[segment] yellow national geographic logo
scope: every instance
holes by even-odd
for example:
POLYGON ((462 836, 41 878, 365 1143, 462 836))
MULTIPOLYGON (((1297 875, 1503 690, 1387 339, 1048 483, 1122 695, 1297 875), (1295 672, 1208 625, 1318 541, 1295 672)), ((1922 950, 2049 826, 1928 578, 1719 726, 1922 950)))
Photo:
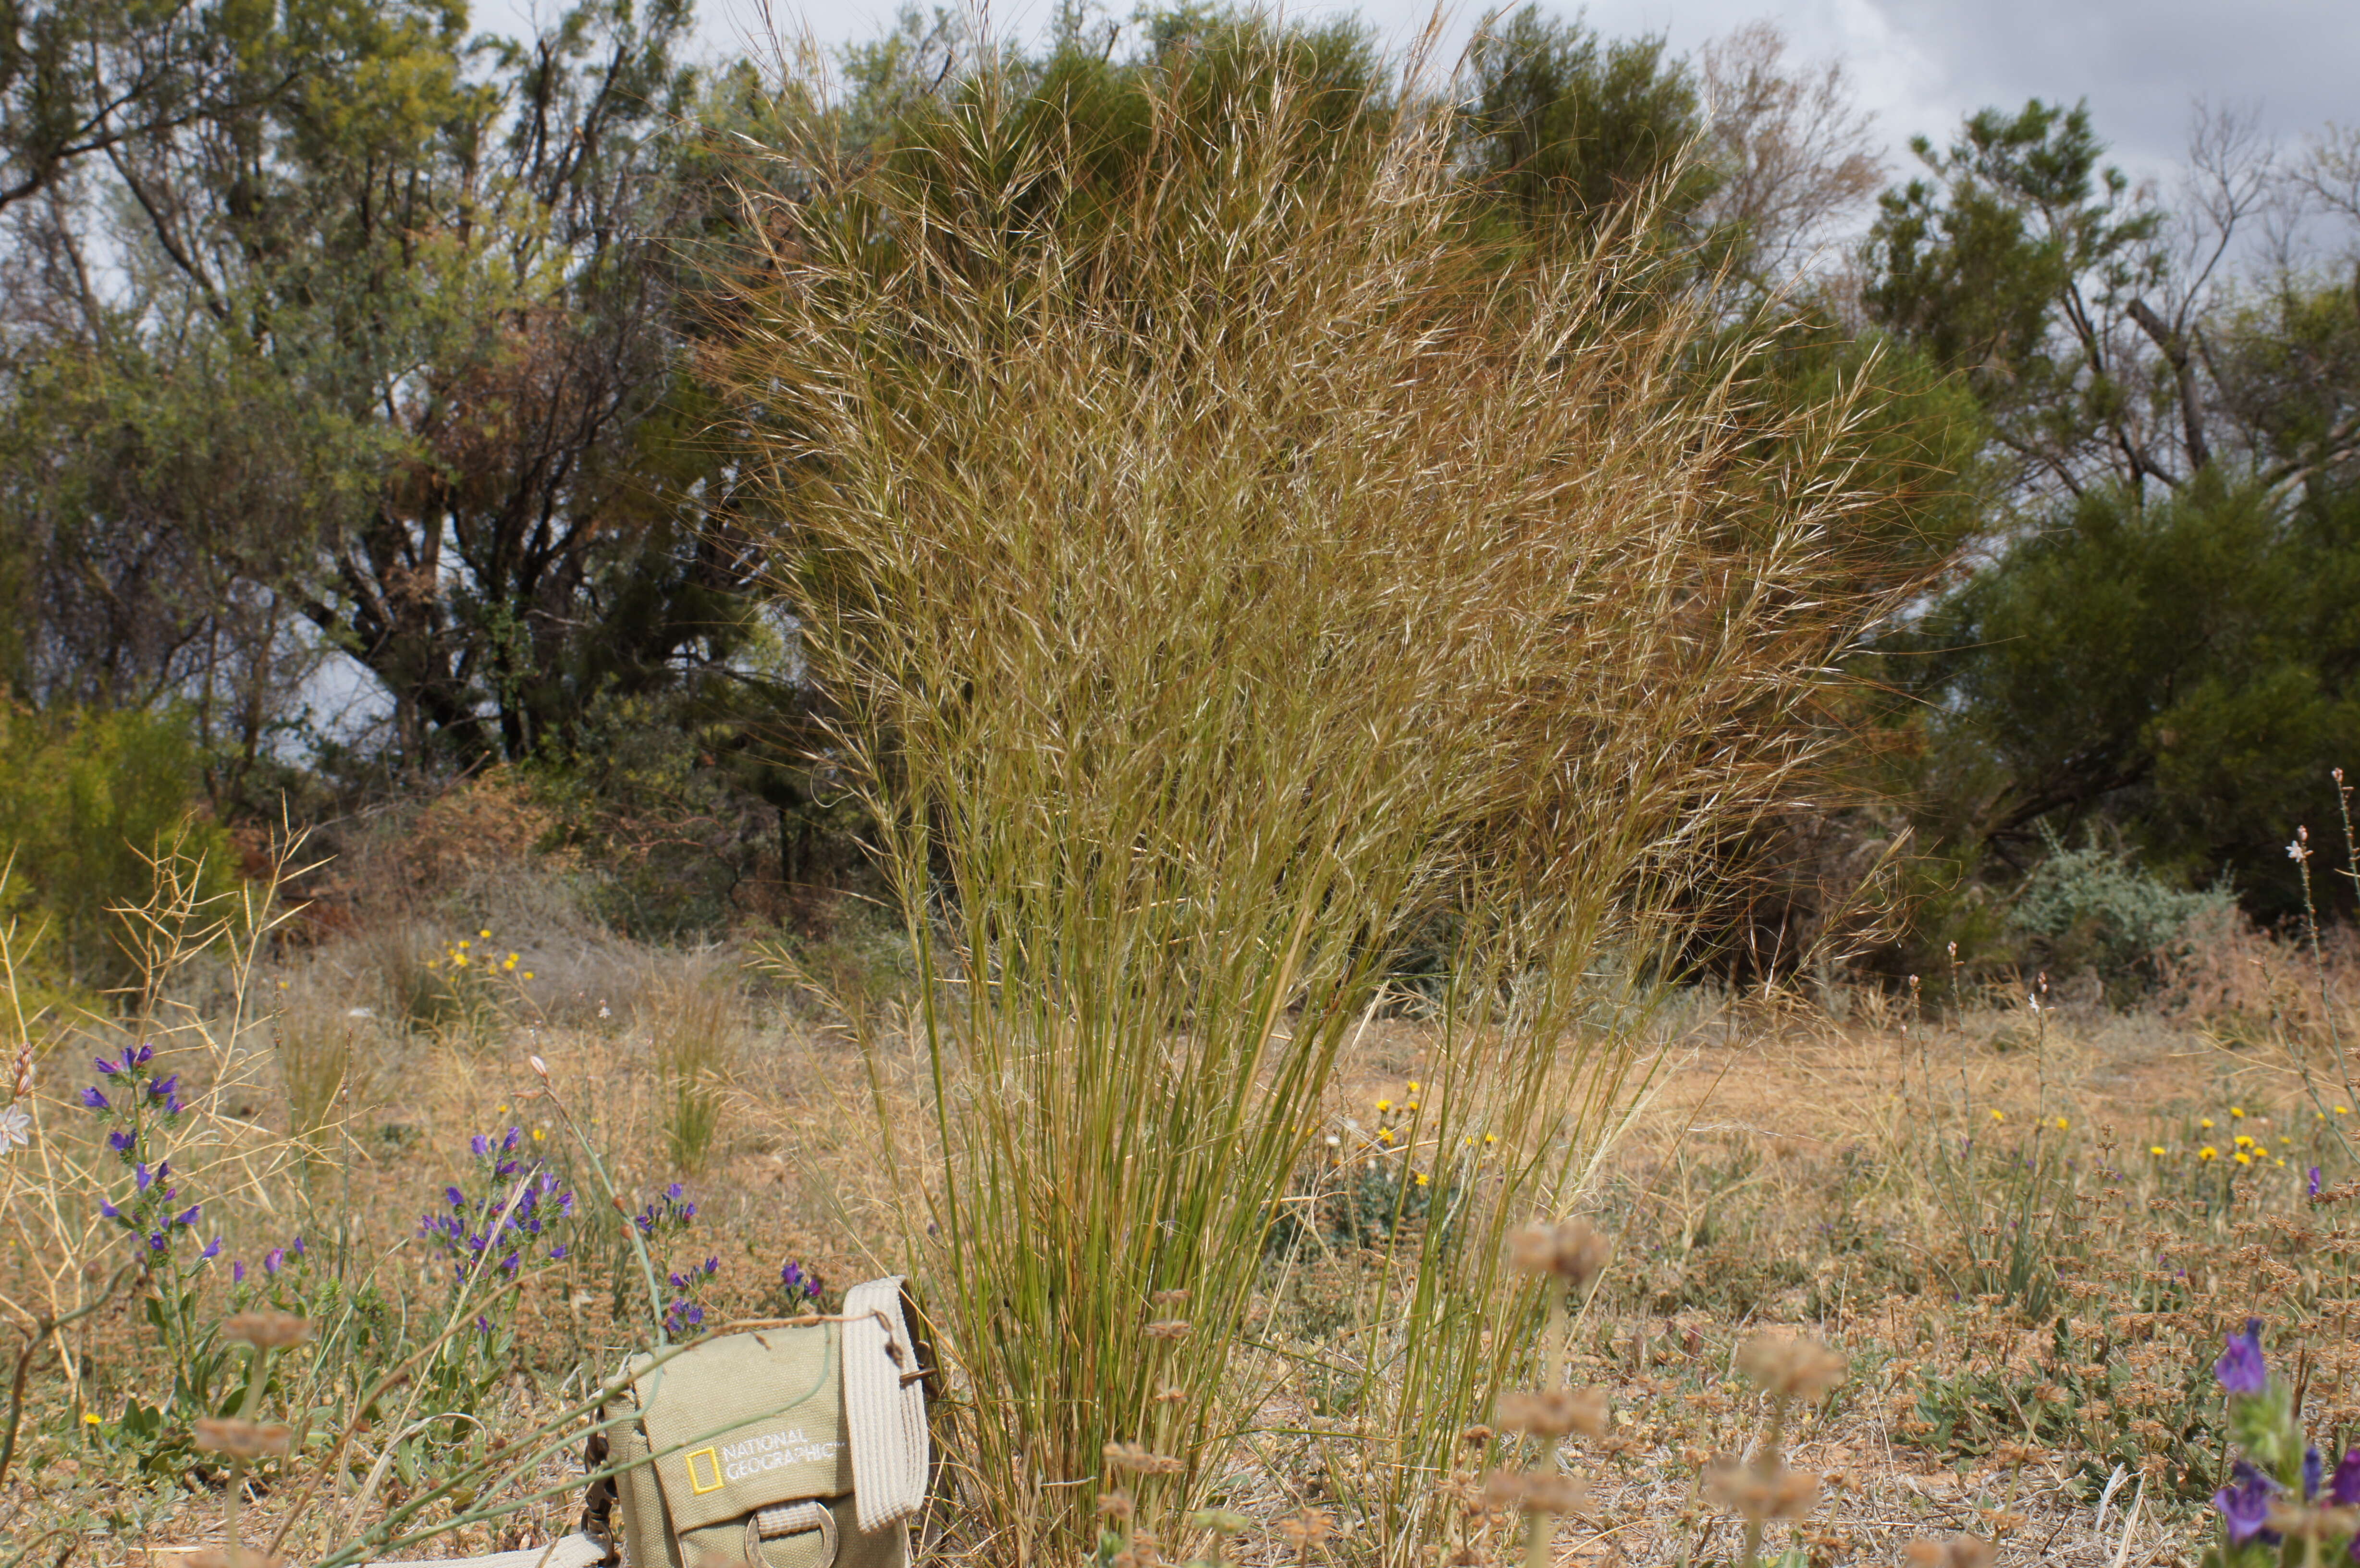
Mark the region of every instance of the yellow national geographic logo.
POLYGON ((693 1494, 701 1496, 722 1489, 724 1483, 716 1447, 708 1447, 689 1453, 683 1457, 693 1494), (701 1476, 697 1471, 700 1459, 709 1468, 711 1477, 709 1481, 701 1476))

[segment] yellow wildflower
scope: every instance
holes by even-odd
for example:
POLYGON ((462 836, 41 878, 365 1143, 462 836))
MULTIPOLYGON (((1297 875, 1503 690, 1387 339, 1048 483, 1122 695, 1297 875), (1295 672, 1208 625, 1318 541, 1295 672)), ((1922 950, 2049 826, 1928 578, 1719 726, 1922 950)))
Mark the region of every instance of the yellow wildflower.
POLYGON ((2211 1160, 2218 1157, 2218 1149, 2209 1145, 2204 1147, 2198 1151, 2198 1158, 2202 1160, 2211 1160))
POLYGON ((2233 1105, 2230 1109, 2230 1114, 2233 1118, 2244 1118, 2246 1113, 2241 1106, 2233 1105))
POLYGON ((2234 1160, 2242 1166, 2250 1166, 2252 1162, 2252 1155, 2241 1150, 2234 1155, 2234 1160))
POLYGON ((2167 1151, 2164 1146, 2153 1144, 2150 1148, 2150 1154, 2154 1156, 2164 1156, 2167 1151))
POLYGON ((1380 1098, 1375 1103, 1374 1108, 1381 1114, 1389 1113, 1393 1107, 1393 1101, 1388 1098, 1380 1098))

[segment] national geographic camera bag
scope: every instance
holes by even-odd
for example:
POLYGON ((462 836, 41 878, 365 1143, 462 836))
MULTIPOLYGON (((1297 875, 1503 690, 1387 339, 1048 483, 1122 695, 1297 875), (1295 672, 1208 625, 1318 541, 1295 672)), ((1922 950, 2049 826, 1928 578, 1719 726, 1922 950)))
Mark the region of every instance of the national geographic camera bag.
POLYGON ((899 1277, 871 1281, 847 1292, 841 1314, 782 1320, 708 1339, 667 1355, 633 1356, 623 1392, 609 1400, 586 1457, 593 1468, 620 1471, 592 1487, 584 1531, 607 1547, 606 1562, 644 1568, 904 1568, 906 1526, 925 1498, 929 1466, 925 1378, 913 1311, 899 1277))

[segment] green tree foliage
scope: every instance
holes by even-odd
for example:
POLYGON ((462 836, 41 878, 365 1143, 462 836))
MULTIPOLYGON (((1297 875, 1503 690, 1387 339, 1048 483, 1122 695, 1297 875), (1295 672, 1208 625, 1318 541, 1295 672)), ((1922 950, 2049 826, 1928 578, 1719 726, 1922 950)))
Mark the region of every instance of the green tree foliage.
POLYGON ((1953 839, 1988 843, 2021 865, 2032 856, 2039 826, 2110 818, 2149 865, 2198 885, 2233 875, 2257 914, 2278 917, 2300 907, 2298 881, 2281 849, 2297 823, 2322 821, 2330 805, 2326 777, 2360 738, 2360 497, 2347 490, 2285 512, 2263 487, 2212 483, 2141 507, 2118 489, 2093 491, 1948 601, 1922 631, 1931 654, 1925 679, 1940 703, 1931 723, 1931 757, 1957 807, 1976 814, 1949 825, 1953 839))
MULTIPOLYGON (((695 228, 681 146, 696 82, 673 58, 688 13, 672 1, 580 7, 524 45, 468 38, 463 7, 439 0, 385 5, 309 0, 257 14, 224 6, 208 26, 243 26, 237 58, 282 89, 238 91, 190 119, 124 137, 80 201, 60 201, 23 234, 24 253, 52 289, 51 329, 17 351, 21 440, 54 453, 41 485, 18 493, 10 531, 35 583, 93 559, 79 541, 103 537, 113 553, 91 577, 177 650, 204 646, 220 627, 212 609, 245 593, 305 623, 311 646, 355 659, 394 701, 399 755, 410 765, 568 754, 582 739, 576 721, 605 693, 644 697, 727 661, 749 636, 748 549, 724 521, 728 473, 703 435, 715 412, 690 376, 678 330, 678 279, 661 236, 695 228), (93 284, 79 258, 109 244, 133 257, 119 289, 93 284), (157 539, 164 554, 122 559, 125 537, 157 539), (245 436, 214 434, 225 410, 240 415, 245 436)), ((186 651, 143 660, 144 692, 190 682, 186 651)), ((99 626, 68 663, 115 637, 99 626)))
POLYGON ((2100 166, 2103 150, 2084 105, 2067 110, 2034 100, 2016 114, 1989 109, 1972 116, 1946 153, 1919 136, 1912 147, 1929 173, 1884 196, 1865 249, 1871 278, 1861 298, 1873 320, 1919 348, 1937 365, 1962 375, 1988 413, 1994 432, 2032 482, 2078 489, 2091 466, 2114 464, 2135 486, 2158 466, 2143 442, 2129 435, 2142 392, 2140 365, 2125 354, 2118 325, 2140 292, 2160 283, 2164 262, 2154 244, 2161 216, 2135 196, 2120 170, 2100 166))
POLYGON ((186 715, 127 711, 33 714, 0 706, 0 841, 11 857, 9 877, 0 892, 0 915, 16 916, 42 933, 34 949, 38 962, 69 985, 104 991, 132 984, 138 969, 117 911, 148 902, 155 882, 155 856, 172 854, 201 863, 200 892, 221 885, 230 874, 227 838, 215 824, 190 815, 198 757, 186 715))
POLYGON ((1492 16, 1468 50, 1458 130, 1470 175, 1519 223, 1537 234, 1583 227, 1610 206, 1669 175, 1671 187, 1658 193, 1661 220, 1677 233, 1722 184, 1724 174, 1707 159, 1686 157, 1703 137, 1705 123, 1696 74, 1655 35, 1607 41, 1580 21, 1550 16, 1530 4, 1503 18, 1492 16))
POLYGON ((2086 113, 2033 103, 2021 113, 1975 114, 1946 155, 1918 147, 1931 174, 1885 196, 1867 246, 1864 303, 1876 321, 1952 375, 1983 412, 2002 489, 1985 519, 1980 568, 1885 645, 1922 746, 1906 780, 1923 824, 1961 864, 1998 874, 2035 865, 2044 835, 2104 829, 2159 874, 2192 887, 2231 878, 2256 915, 2278 917, 2300 906, 2296 877, 2280 849, 2297 825, 2328 812, 2328 768, 2360 757, 2360 642, 2349 607, 2360 584, 2354 438, 2360 323, 2350 291, 2301 267, 2232 276, 2232 243, 2273 192, 2256 148, 2217 122, 2200 124, 2191 180, 2175 214, 2134 196, 2103 156, 2086 113))

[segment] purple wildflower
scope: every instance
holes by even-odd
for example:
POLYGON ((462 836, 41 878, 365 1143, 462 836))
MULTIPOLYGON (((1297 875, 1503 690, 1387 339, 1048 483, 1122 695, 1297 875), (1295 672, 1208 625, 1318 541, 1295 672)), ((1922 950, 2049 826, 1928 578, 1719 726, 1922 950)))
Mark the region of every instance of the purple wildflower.
POLYGON ((2214 1373, 2223 1388, 2231 1396, 2254 1396, 2262 1393, 2267 1383, 2267 1373, 2259 1345, 2260 1320, 2249 1317, 2244 1334, 2227 1336, 2225 1352, 2215 1363, 2214 1373))
POLYGON ((116 1076, 122 1070, 122 1065, 119 1062, 103 1057, 93 1058, 93 1064, 96 1070, 105 1076, 116 1076))
POLYGON ((2360 1506, 2360 1445, 2348 1449, 2342 1454, 2329 1482, 2329 1500, 2337 1507, 2360 1506))
POLYGON ((246 1274, 246 1266, 242 1260, 233 1260, 232 1272, 234 1285, 244 1283, 246 1274))
POLYGON ((137 1146, 137 1136, 127 1131, 116 1131, 108 1136, 108 1144, 117 1154, 128 1158, 134 1153, 137 1146))
POLYGON ((146 1065, 154 1056, 153 1045, 143 1044, 126 1052, 123 1062, 126 1069, 135 1069, 146 1065))
POLYGON ((296 1258, 302 1258, 307 1251, 302 1238, 299 1236, 291 1240, 288 1248, 289 1256, 296 1258))
POLYGON ((95 1085, 85 1087, 82 1096, 82 1104, 93 1110, 104 1111, 112 1109, 108 1097, 95 1085))
POLYGON ((284 1266, 285 1253, 283 1248, 273 1248, 264 1257, 263 1267, 267 1275, 275 1275, 284 1266))
POLYGON ((135 1168, 135 1185, 138 1192, 145 1192, 150 1186, 155 1178, 156 1173, 152 1173, 145 1162, 138 1162, 135 1168))
POLYGON ((192 1227, 202 1213, 202 1203, 191 1207, 181 1214, 174 1217, 170 1223, 173 1227, 192 1227))
POLYGON ((2314 1500, 2318 1494, 2323 1469, 2322 1455, 2316 1446, 2307 1448, 2302 1464, 2303 1496, 2306 1502, 2314 1500))
POLYGON ((168 1243, 166 1235, 162 1232, 156 1232, 148 1236, 148 1244, 151 1251, 161 1252, 167 1250, 168 1243))
POLYGON ((2267 1544, 2278 1544, 2278 1536, 2267 1529, 2271 1494, 2278 1485, 2243 1459, 2235 1464, 2234 1483, 2217 1491, 2212 1502, 2223 1516, 2231 1545, 2237 1546, 2258 1538, 2267 1544))
POLYGON ((198 1254, 200 1260, 211 1260, 218 1257, 222 1247, 222 1239, 217 1236, 198 1254))
POLYGON ((2307 1169, 2307 1196, 2313 1198, 2319 1197, 2322 1188, 2322 1171, 2319 1166, 2314 1165, 2307 1169))
POLYGON ((148 1092, 151 1097, 158 1099, 169 1099, 172 1097, 177 1087, 178 1074, 176 1073, 148 1084, 148 1092))

